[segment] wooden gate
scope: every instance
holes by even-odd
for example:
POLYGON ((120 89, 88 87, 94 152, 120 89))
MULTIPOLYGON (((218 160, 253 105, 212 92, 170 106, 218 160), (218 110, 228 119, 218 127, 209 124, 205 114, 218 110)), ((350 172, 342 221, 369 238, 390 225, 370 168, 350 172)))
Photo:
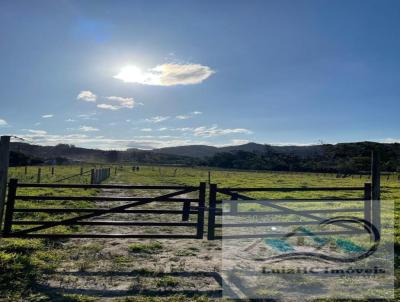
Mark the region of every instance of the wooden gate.
MULTIPOLYGON (((255 233, 254 230, 259 227, 270 227, 275 230, 278 227, 300 227, 318 225, 327 218, 321 216, 321 214, 349 215, 353 215, 359 213, 358 217, 371 223, 380 231, 380 199, 373 200, 372 187, 370 183, 366 183, 363 187, 312 187, 290 188, 219 188, 214 184, 210 184, 209 201, 209 212, 208 235, 209 240, 221 239, 279 237, 285 235, 281 233, 255 233), (273 199, 257 199, 243 194, 254 192, 265 192, 269 194, 280 192, 341 192, 346 193, 353 192, 361 192, 360 196, 355 198, 339 198, 326 196, 315 198, 295 198, 273 199), (284 216, 291 215, 301 218, 307 218, 306 222, 299 219, 293 219, 296 221, 284 220, 274 221, 270 219, 265 222, 250 222, 244 218, 241 222, 240 217, 264 217, 284 216), (317 203, 321 204, 317 209, 305 210, 300 210, 290 206, 308 203, 317 203), (240 206, 251 204, 264 207, 268 207, 268 211, 260 210, 250 210, 240 211, 240 206), (358 204, 358 206, 328 209, 324 208, 327 203, 331 204, 347 203, 358 204), (220 233, 225 232, 231 228, 242 229, 251 228, 252 232, 242 234, 228 232, 228 236, 220 233), (234 222, 224 223, 221 221, 216 221, 216 217, 221 220, 221 216, 230 216, 235 217, 234 222), (229 197, 217 199, 217 193, 223 196, 229 197), (221 204, 226 205, 224 210, 221 204)), ((335 231, 309 232, 315 235, 331 235, 365 233, 364 229, 347 223, 338 223, 339 229, 335 231)), ((304 232, 300 234, 291 234, 291 236, 304 236, 304 232)))
POLYGON ((142 238, 199 239, 203 238, 204 224, 205 193, 206 189, 205 182, 197 186, 150 186, 128 185, 94 185, 72 184, 46 184, 18 183, 18 179, 10 179, 3 233, 3 237, 54 238, 142 238), (105 226, 138 227, 170 227, 182 229, 189 228, 195 230, 190 233, 167 233, 162 230, 153 230, 149 233, 53 233, 50 229, 58 226, 105 226), (140 192, 140 196, 127 197, 99 196, 64 196, 35 195, 19 194, 18 190, 23 188, 50 189, 114 190, 140 192), (91 220, 94 218, 115 213, 122 214, 136 214, 150 218, 158 218, 158 221, 142 221, 91 220), (56 215, 62 213, 79 214, 70 218, 58 220, 34 220, 18 219, 30 214, 35 214, 40 217, 39 213, 52 213, 56 215), (90 208, 61 207, 64 203, 84 201, 92 202, 93 206, 105 201, 122 203, 108 208, 90 208), (18 201, 28 201, 40 205, 40 202, 51 201, 60 205, 56 207, 23 208, 18 206, 18 201), (155 196, 143 196, 147 192, 152 192, 158 194, 155 196), (156 205, 156 208, 144 207, 147 205, 156 205), (195 195, 195 198, 189 198, 187 194, 195 195), (171 216, 175 216, 175 221, 171 221, 171 216), (196 206, 191 206, 192 202, 196 206), (174 204, 179 206, 172 207, 174 204))

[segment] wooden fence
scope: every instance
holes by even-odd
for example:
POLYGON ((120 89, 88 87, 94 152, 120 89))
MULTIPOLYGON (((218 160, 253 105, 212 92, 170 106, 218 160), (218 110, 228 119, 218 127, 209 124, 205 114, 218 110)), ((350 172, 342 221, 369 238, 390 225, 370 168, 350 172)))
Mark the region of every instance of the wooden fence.
POLYGON ((110 177, 110 168, 102 168, 98 169, 92 169, 91 172, 90 184, 99 184, 103 181, 110 177))

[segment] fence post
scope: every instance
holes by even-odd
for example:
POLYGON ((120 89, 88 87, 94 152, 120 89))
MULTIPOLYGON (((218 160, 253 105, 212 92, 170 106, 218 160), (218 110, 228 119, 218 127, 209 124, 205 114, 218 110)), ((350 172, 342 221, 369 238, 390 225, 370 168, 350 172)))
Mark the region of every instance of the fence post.
POLYGON ((210 186, 211 182, 211 171, 208 171, 208 183, 210 186))
POLYGON ((82 177, 83 173, 83 167, 80 167, 80 174, 82 177))
POLYGON ((209 201, 209 208, 208 227, 208 232, 207 236, 208 240, 214 240, 215 238, 215 223, 216 205, 217 185, 215 184, 210 184, 209 201))
POLYGON ((230 209, 232 215, 237 215, 238 209, 238 193, 233 193, 231 196, 231 200, 233 200, 233 202, 231 202, 230 209))
POLYGON ((40 183, 41 181, 41 168, 38 168, 37 173, 37 183, 40 183))
POLYGON ((114 175, 117 175, 117 167, 115 167, 114 175))
POLYGON ((381 228, 380 205, 380 159, 379 155, 377 151, 373 151, 375 152, 372 152, 372 163, 371 167, 372 187, 372 222, 378 230, 380 232, 381 228))
POLYGON ((0 145, 0 230, 2 226, 3 216, 5 204, 7 185, 8 172, 9 160, 9 152, 10 136, 1 136, 0 145))
POLYGON ((190 210, 191 202, 189 201, 185 201, 183 202, 182 215, 182 221, 187 221, 189 220, 190 210))
POLYGON ((372 190, 372 188, 371 183, 365 183, 364 186, 364 220, 365 220, 372 223, 372 216, 371 218, 372 210, 372 204, 371 200, 372 194, 371 196, 372 190))
POLYGON ((27 167, 26 165, 24 171, 25 175, 27 175, 27 167))
MULTIPOLYGON (((365 183, 364 186, 364 220, 369 221, 367 222, 372 223, 372 187, 371 183, 365 183)), ((372 240, 374 235, 372 232, 371 234, 371 238, 372 240)))
POLYGON ((54 175, 54 167, 51 167, 51 175, 54 175))
POLYGON ((15 203, 15 199, 18 182, 18 180, 16 179, 10 179, 9 185, 8 189, 9 188, 7 200, 7 204, 4 223, 3 236, 6 237, 11 233, 12 225, 12 220, 15 203))
POLYGON ((94 184, 95 182, 95 169, 91 169, 91 171, 90 184, 94 184))
POLYGON ((197 238, 199 239, 203 239, 204 233, 204 219, 205 205, 206 183, 201 181, 199 189, 199 194, 198 213, 197 233, 197 238))

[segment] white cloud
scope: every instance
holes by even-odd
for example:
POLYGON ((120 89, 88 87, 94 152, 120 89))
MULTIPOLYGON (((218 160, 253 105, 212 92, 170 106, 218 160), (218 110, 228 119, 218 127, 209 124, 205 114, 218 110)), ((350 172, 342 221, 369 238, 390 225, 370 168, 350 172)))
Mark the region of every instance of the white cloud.
POLYGON ((227 128, 225 129, 216 127, 218 126, 209 127, 209 128, 202 126, 204 127, 198 127, 193 130, 194 136, 211 137, 224 135, 233 134, 239 134, 237 133, 245 134, 249 134, 253 133, 249 130, 244 128, 235 128, 231 129, 227 128))
POLYGON ((75 122, 76 120, 69 118, 64 121, 68 122, 75 122))
POLYGON ((82 126, 78 129, 81 131, 88 132, 99 131, 99 129, 94 127, 88 126, 82 126))
POLYGON ((33 134, 42 136, 47 134, 47 131, 42 130, 26 129, 25 130, 33 134))
POLYGON ((204 137, 212 137, 225 135, 234 134, 252 134, 252 131, 249 130, 244 128, 220 128, 217 126, 208 127, 204 126, 200 126, 202 127, 193 128, 189 127, 175 128, 171 128, 168 130, 175 131, 186 132, 191 133, 195 136, 204 137))
POLYGON ((162 127, 157 130, 159 131, 165 131, 169 129, 166 127, 162 127))
POLYGON ((395 139, 397 138, 387 138, 382 140, 379 142, 384 143, 400 143, 400 139, 399 138, 395 139))
POLYGON ((95 148, 107 150, 113 149, 114 150, 124 150, 127 148, 135 148, 148 149, 188 145, 212 145, 212 143, 204 140, 195 140, 171 136, 140 136, 127 139, 114 139, 103 136, 91 136, 84 134, 70 134, 66 135, 50 134, 38 134, 31 133, 27 134, 16 134, 16 136, 24 139, 35 144, 50 146, 51 145, 56 145, 61 143, 77 145, 77 146, 89 148, 95 148))
POLYGON ((0 120, 0 126, 6 126, 9 124, 5 121, 7 120, 1 119, 0 120))
POLYGON ((249 140, 239 139, 232 139, 231 142, 230 146, 231 145, 241 145, 246 144, 250 142, 249 140))
POLYGON ((151 132, 152 130, 152 128, 143 128, 141 129, 140 130, 140 131, 147 132, 151 132))
POLYGON ((184 120, 192 118, 196 115, 199 115, 203 113, 199 111, 193 111, 188 114, 178 115, 177 114, 176 119, 184 120))
POLYGON ((81 100, 89 102, 95 102, 97 97, 95 94, 90 91, 82 91, 78 94, 77 99, 77 100, 81 100))
POLYGON ((176 118, 182 120, 189 119, 192 117, 189 115, 177 115, 176 118))
POLYGON ((55 116, 52 114, 45 114, 47 115, 42 115, 42 118, 51 118, 55 116))
POLYGON ((146 85, 167 86, 181 85, 196 84, 200 83, 215 73, 210 67, 198 64, 162 64, 143 72, 137 66, 127 66, 121 69, 121 71, 113 78, 119 79, 125 82, 142 84, 146 85))
POLYGON ((162 122, 169 119, 171 117, 167 116, 156 116, 146 119, 147 122, 158 123, 162 122))
POLYGON ((114 111, 120 109, 120 107, 114 105, 108 104, 98 104, 97 107, 101 109, 112 110, 114 111))
POLYGON ((141 103, 136 102, 133 98, 123 97, 114 96, 110 96, 105 98, 117 104, 107 104, 103 103, 96 106, 99 108, 109 110, 118 110, 124 108, 125 108, 131 109, 138 105, 144 105, 141 103))
POLYGON ((97 118, 93 116, 97 115, 96 114, 96 112, 91 112, 93 113, 85 114, 81 114, 76 117, 87 120, 97 120, 97 118))
POLYGON ((105 98, 107 98, 107 99, 118 103, 121 108, 132 108, 136 106, 134 105, 137 105, 136 101, 132 98, 122 97, 114 96, 110 96, 105 98))

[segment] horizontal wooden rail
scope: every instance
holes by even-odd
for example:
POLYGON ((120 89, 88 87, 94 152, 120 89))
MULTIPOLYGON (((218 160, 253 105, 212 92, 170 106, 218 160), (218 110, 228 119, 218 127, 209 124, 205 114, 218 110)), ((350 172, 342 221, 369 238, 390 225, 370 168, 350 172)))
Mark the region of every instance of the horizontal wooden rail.
POLYGON ((46 238, 51 239, 74 238, 121 238, 130 239, 128 238, 137 239, 198 239, 197 235, 165 234, 89 234, 46 234, 39 234, 31 233, 27 234, 21 233, 13 233, 11 237, 18 238, 46 238))
POLYGON ((70 179, 75 177, 82 176, 85 174, 87 174, 91 172, 91 170, 87 170, 89 171, 82 172, 77 174, 71 175, 67 177, 59 179, 54 181, 54 183, 58 183, 62 181, 70 179))
POLYGON ((153 190, 163 190, 161 189, 169 190, 192 189, 194 190, 200 188, 193 186, 171 186, 155 185, 151 186, 137 185, 113 185, 91 184, 93 185, 87 184, 48 184, 26 183, 18 183, 17 187, 32 187, 39 188, 37 187, 48 188, 69 188, 100 189, 130 189, 153 190))
MULTIPOLYGON (((216 209, 221 211, 216 211, 215 215, 220 216, 224 215, 237 216, 242 216, 263 215, 283 215, 287 216, 288 214, 293 215, 298 215, 294 213, 289 213, 282 211, 260 211, 238 212, 233 213, 229 212, 223 212, 223 215, 222 213, 222 209, 216 209)), ((320 214, 326 213, 347 212, 363 212, 364 208, 350 208, 346 209, 331 209, 309 210, 305 210, 299 211, 299 215, 303 213, 307 214, 322 213, 320 214)))
MULTIPOLYGON (((28 213, 42 212, 45 213, 72 213, 87 212, 100 213, 104 213, 108 212, 109 208, 15 208, 13 212, 28 213)), ((150 214, 181 214, 184 212, 181 210, 164 210, 142 209, 132 210, 126 209, 128 210, 113 211, 113 213, 127 213, 150 214)), ((192 210, 188 213, 193 214, 197 214, 199 211, 192 210)))
MULTIPOLYGON (((286 234, 280 233, 282 234, 276 233, 272 233, 270 234, 245 234, 231 235, 215 236, 215 239, 237 239, 258 238, 266 238, 264 237, 273 238, 281 238, 286 234)), ((370 235, 365 231, 360 230, 358 231, 340 231, 312 232, 312 234, 301 233, 291 234, 291 237, 295 237, 316 236, 337 235, 349 235, 360 234, 364 233, 370 235)))
POLYGON ((249 200, 221 200, 216 202, 220 204, 223 203, 239 203, 237 204, 244 203, 257 203, 262 204, 263 201, 267 203, 272 202, 281 202, 279 203, 289 202, 293 203, 294 202, 344 202, 359 201, 363 201, 366 199, 362 198, 343 198, 341 199, 332 198, 328 199, 269 199, 249 200))
POLYGON ((289 188, 285 187, 287 188, 218 188, 216 192, 225 193, 229 195, 233 193, 234 192, 249 192, 253 191, 262 192, 281 192, 304 191, 363 191, 365 187, 305 187, 289 188))
MULTIPOLYGON (((75 222, 66 222, 59 225, 102 225, 125 226, 179 226, 192 227, 196 227, 197 225, 196 223, 180 222, 146 222, 134 221, 136 222, 130 221, 79 221, 75 222)), ((15 225, 52 225, 55 221, 46 221, 18 220, 11 222, 15 225)))
MULTIPOLYGON (((142 198, 144 197, 119 197, 97 196, 31 196, 21 195, 14 198, 20 200, 52 200, 69 201, 67 200, 74 201, 143 201, 152 200, 151 197, 142 198)), ((161 202, 165 201, 172 202, 183 202, 185 201, 196 202, 200 201, 197 199, 175 198, 166 198, 162 200, 157 200, 157 202, 161 202)))
POLYGON ((267 222, 247 223, 229 223, 215 224, 216 227, 255 227, 276 226, 293 226, 312 225, 320 225, 320 221, 299 221, 293 222, 295 221, 284 222, 280 221, 276 221, 274 222, 267 222))

